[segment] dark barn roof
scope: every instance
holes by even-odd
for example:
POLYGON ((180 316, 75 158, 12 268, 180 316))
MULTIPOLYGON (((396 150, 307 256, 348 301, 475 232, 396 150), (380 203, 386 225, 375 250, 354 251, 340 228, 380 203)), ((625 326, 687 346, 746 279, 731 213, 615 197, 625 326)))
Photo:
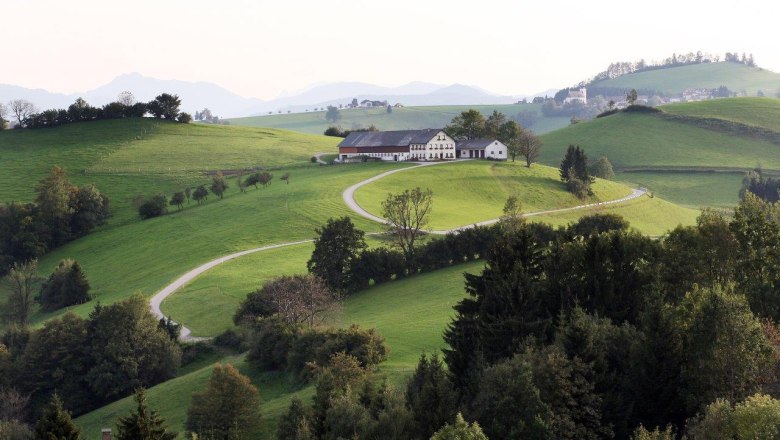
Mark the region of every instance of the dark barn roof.
POLYGON ((428 142, 442 130, 440 129, 425 129, 421 130, 381 131, 351 132, 339 145, 339 147, 385 147, 389 146, 400 147, 406 147, 412 144, 424 144, 428 142))
POLYGON ((475 150, 480 149, 484 149, 491 144, 497 140, 493 139, 472 139, 470 140, 464 140, 457 142, 456 146, 457 150, 467 149, 471 149, 475 150))

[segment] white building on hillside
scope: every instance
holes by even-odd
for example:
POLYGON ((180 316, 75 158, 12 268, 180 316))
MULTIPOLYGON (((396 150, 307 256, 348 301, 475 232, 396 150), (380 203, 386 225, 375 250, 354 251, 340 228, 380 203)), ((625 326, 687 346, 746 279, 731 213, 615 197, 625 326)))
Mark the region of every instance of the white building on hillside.
POLYGON ((465 140, 457 142, 457 148, 458 158, 463 159, 477 158, 482 159, 507 160, 507 148, 501 141, 490 139, 475 139, 473 140, 465 140))
POLYGON ((569 90, 568 95, 564 100, 564 104, 569 104, 578 101, 583 104, 587 104, 587 91, 585 87, 583 87, 577 90, 569 90))

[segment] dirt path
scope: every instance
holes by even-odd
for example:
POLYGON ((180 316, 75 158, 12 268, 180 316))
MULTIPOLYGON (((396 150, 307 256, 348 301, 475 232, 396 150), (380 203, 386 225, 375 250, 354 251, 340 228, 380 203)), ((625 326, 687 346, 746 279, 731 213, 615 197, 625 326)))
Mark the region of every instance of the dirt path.
MULTIPOLYGON (((151 311, 159 318, 165 317, 161 310, 161 304, 168 297, 203 273, 214 267, 231 260, 254 253, 312 242, 314 240, 302 240, 271 245, 255 248, 230 254, 205 263, 186 273, 158 292, 150 300, 151 311)), ((370 213, 358 205, 354 198, 354 194, 357 189, 392 174, 421 167, 452 163, 458 161, 443 162, 419 163, 413 166, 391 170, 377 175, 353 185, 344 190, 342 197, 347 206, 359 215, 375 222, 385 224, 386 220, 370 213)), ((630 195, 616 200, 594 203, 565 208, 526 213, 522 216, 529 217, 564 212, 626 202, 640 197, 646 194, 646 189, 634 189, 630 195)), ((430 232, 434 234, 445 234, 471 228, 475 226, 481 226, 496 223, 500 219, 492 219, 448 230, 435 230, 430 232)), ((193 337, 190 330, 182 325, 180 337, 182 341, 192 342, 210 339, 203 337, 193 337)))

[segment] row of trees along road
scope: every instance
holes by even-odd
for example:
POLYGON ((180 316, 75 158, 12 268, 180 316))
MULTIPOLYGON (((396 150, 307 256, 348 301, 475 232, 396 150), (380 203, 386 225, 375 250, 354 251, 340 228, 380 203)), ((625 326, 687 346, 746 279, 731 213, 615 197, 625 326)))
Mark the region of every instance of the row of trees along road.
POLYGON ((478 110, 470 109, 453 118, 450 124, 445 127, 445 131, 457 140, 467 140, 484 138, 500 140, 506 146, 509 157, 514 161, 518 155, 524 157, 529 168, 538 159, 543 141, 531 131, 523 128, 517 121, 510 119, 501 112, 495 111, 486 119, 478 110))
MULTIPOLYGON (((14 128, 28 128, 33 129, 59 126, 71 123, 78 122, 136 117, 143 117, 148 114, 158 119, 174 120, 183 123, 190 123, 192 118, 188 113, 180 112, 181 99, 176 95, 165 93, 158 95, 154 100, 147 102, 137 102, 131 92, 122 92, 115 101, 100 107, 94 107, 90 105, 83 99, 79 98, 66 109, 50 109, 39 112, 35 105, 28 101, 21 99, 9 101, 8 107, 15 118, 14 128)), ((0 103, 0 129, 4 128, 8 110, 0 103)))

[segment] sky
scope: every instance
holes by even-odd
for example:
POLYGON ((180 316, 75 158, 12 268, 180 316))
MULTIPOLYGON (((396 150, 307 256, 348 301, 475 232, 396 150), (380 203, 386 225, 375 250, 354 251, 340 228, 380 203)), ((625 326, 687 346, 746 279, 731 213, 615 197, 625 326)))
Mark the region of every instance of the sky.
POLYGON ((780 38, 775 34, 780 5, 776 0, 704 1, 571 1, 549 0, 540 1, 320 0, 219 0, 138 0, 119 2, 100 0, 3 0, 0 9, 0 40, 3 44, 0 66, 0 83, 65 93, 81 92, 99 87, 122 73, 137 72, 154 78, 212 82, 242 96, 268 100, 321 82, 358 81, 393 87, 413 81, 474 85, 499 94, 517 95, 570 86, 597 73, 615 61, 660 60, 673 53, 701 51, 722 54, 727 51, 753 53, 760 67, 780 72, 780 38))

